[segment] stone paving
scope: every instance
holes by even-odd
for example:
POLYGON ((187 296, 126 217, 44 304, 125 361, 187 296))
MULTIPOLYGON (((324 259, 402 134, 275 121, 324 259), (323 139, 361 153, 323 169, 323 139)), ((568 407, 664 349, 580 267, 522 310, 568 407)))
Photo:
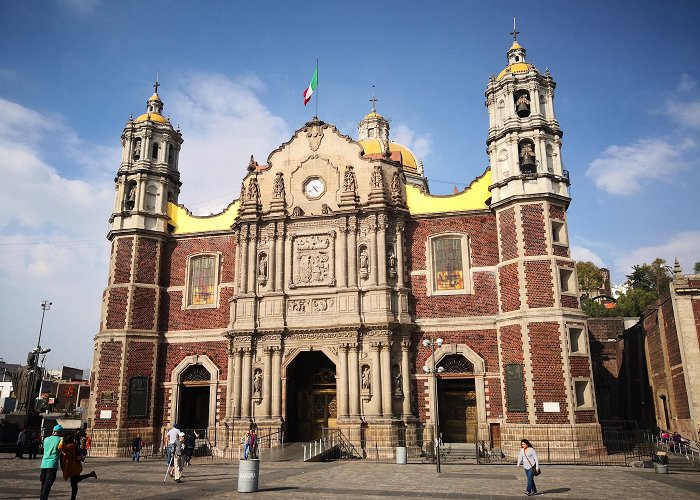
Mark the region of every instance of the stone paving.
MULTIPOLYGON (((88 479, 80 483, 79 499, 156 499, 241 498, 290 499, 313 498, 352 499, 406 498, 493 499, 524 498, 525 480, 522 470, 516 470, 514 466, 444 464, 438 477, 433 464, 392 465, 362 461, 319 463, 304 463, 300 460, 268 461, 261 464, 259 493, 237 494, 237 463, 213 461, 207 458, 196 459, 184 470, 183 483, 177 484, 170 478, 163 483, 166 463, 150 458, 135 464, 128 459, 87 458, 84 471, 96 470, 99 479, 88 479)), ((543 474, 536 479, 540 495, 547 498, 586 499, 700 499, 700 473, 683 471, 661 475, 652 470, 616 467, 558 466, 543 466, 543 474)), ((13 460, 13 454, 0 454, 0 499, 37 499, 39 492, 39 460, 13 460)), ((70 485, 59 476, 53 488, 51 498, 70 498, 70 485)))

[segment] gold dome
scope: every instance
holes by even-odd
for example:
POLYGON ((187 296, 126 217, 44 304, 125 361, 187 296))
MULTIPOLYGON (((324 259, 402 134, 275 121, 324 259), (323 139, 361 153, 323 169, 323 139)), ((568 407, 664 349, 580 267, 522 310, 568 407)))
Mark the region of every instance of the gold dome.
POLYGON ((497 80, 501 79, 508 74, 522 73, 526 73, 532 69, 535 70, 534 65, 526 62, 518 62, 509 65, 504 69, 500 72, 496 79, 497 80))
MULTIPOLYGON (((390 142, 390 152, 400 152, 402 160, 402 168, 406 171, 412 173, 418 173, 418 163, 416 158, 412 151, 406 147, 400 144, 394 142, 390 142)), ((359 141, 366 155, 373 154, 379 154, 383 153, 381 142, 379 139, 368 139, 359 141)))
POLYGON ((372 111, 364 117, 363 120, 370 119, 384 119, 384 117, 375 111, 372 111))
POLYGON ((137 117, 133 122, 139 123, 137 122, 151 121, 164 124, 168 122, 166 118, 159 114, 154 112, 149 113, 145 113, 137 117))
POLYGON ((148 100, 147 102, 156 101, 160 101, 162 102, 158 94, 156 93, 154 93, 148 100))

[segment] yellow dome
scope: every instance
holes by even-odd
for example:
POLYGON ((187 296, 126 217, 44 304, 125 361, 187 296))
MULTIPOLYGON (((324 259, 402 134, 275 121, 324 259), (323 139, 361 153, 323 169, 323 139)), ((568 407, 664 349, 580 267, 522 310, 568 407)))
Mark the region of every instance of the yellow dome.
POLYGON ((169 121, 164 117, 157 113, 144 113, 136 118, 134 121, 137 122, 143 122, 148 120, 159 123, 166 123, 169 121))
POLYGON ((529 63, 523 62, 519 62, 511 64, 501 71, 495 80, 501 80, 506 74, 511 73, 526 73, 531 69, 535 69, 534 66, 529 63))
POLYGON ((147 102, 156 101, 162 101, 157 93, 154 93, 148 100, 147 102))
MULTIPOLYGON (((390 152, 400 152, 402 159, 402 166, 404 170, 414 173, 418 173, 418 163, 412 151, 404 146, 390 141, 390 152)), ((383 152, 380 140, 378 139, 366 139, 368 140, 358 141, 363 148, 365 154, 378 154, 383 152)))
POLYGON ((376 112, 377 111, 373 111, 371 112, 365 116, 363 120, 375 118, 376 119, 384 119, 384 117, 376 112))
POLYGON ((514 42, 509 50, 520 49, 523 47, 516 41, 514 41, 514 42))

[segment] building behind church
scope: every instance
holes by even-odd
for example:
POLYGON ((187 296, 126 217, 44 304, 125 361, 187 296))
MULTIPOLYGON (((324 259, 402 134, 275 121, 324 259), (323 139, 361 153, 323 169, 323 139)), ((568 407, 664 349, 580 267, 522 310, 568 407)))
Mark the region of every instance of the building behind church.
POLYGON ((357 140, 317 118, 306 124, 259 165, 252 157, 238 197, 220 214, 200 218, 178 203, 181 188, 178 160, 184 137, 163 114, 163 102, 157 92, 148 99, 146 113, 128 121, 121 137, 122 155, 115 182, 115 202, 110 222, 111 257, 94 357, 89 423, 96 445, 102 432, 127 438, 136 430, 157 441, 170 424, 203 430, 227 443, 236 443, 253 421, 263 434, 284 429, 288 441, 307 441, 319 437, 325 427, 342 430, 361 449, 374 437, 405 442, 414 452, 429 452, 438 419, 444 443, 461 443, 547 434, 575 451, 577 436, 599 435, 585 316, 580 308, 575 269, 568 241, 569 176, 561 160, 562 133, 554 111, 554 79, 527 61, 525 50, 516 40, 507 51, 507 66, 486 87, 488 167, 464 191, 446 196, 431 196, 423 165, 408 148, 391 141, 389 122, 374 108, 359 122, 357 140))

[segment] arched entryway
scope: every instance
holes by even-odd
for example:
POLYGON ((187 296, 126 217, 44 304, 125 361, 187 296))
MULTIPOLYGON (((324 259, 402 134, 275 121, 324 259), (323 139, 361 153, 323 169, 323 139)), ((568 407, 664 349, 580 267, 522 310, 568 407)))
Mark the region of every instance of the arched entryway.
POLYGON ((180 376, 180 385, 178 411, 177 423, 181 429, 206 429, 209 425, 210 393, 210 387, 211 375, 207 369, 202 365, 198 364, 194 364, 185 369, 180 376))
POLYGON ((472 364, 460 354, 451 354, 443 358, 438 366, 444 368, 438 380, 439 424, 443 442, 448 443, 454 443, 475 442, 478 428, 476 388, 475 381, 473 376, 474 368, 472 364))
POLYGON ((313 440, 321 437, 323 427, 335 427, 337 416, 336 372, 335 364, 322 352, 318 351, 300 352, 286 369, 286 423, 288 440, 300 442, 313 440))

